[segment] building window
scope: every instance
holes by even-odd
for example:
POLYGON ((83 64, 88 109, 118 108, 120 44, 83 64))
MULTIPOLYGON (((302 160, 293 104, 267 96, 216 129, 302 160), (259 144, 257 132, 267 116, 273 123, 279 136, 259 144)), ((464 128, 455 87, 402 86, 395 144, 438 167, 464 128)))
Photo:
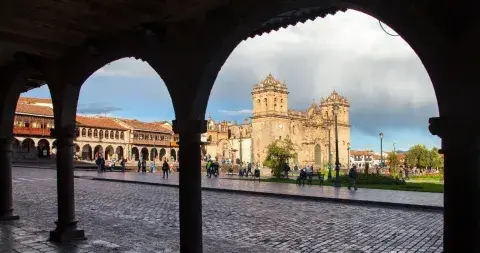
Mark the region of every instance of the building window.
POLYGON ((93 135, 96 139, 98 136, 98 131, 96 128, 93 132, 93 135))
POLYGON ((124 133, 122 131, 120 134, 120 137, 123 141, 124 139, 124 133))
POLYGON ((104 132, 105 131, 101 130, 99 132, 99 137, 102 138, 104 137, 104 132))
POLYGON ((107 130, 105 130, 104 134, 104 138, 107 139, 109 139, 109 131, 107 130))
POLYGON ((119 139, 120 135, 118 131, 116 131, 115 134, 115 139, 119 139))
POLYGON ((86 137, 86 130, 84 127, 82 130, 82 137, 86 137))
POLYGON ((92 137, 92 129, 88 129, 88 134, 87 135, 88 137, 92 137))

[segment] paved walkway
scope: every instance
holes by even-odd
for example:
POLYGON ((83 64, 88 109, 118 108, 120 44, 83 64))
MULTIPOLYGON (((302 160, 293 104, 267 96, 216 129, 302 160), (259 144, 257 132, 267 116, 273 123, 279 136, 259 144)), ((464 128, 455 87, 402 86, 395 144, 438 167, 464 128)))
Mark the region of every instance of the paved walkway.
MULTIPOLYGON (((224 175, 220 179, 216 178, 209 179, 204 174, 202 177, 202 189, 207 190, 215 190, 267 195, 273 195, 285 197, 298 197, 308 199, 317 199, 351 203, 370 204, 378 204, 396 207, 416 207, 440 210, 443 210, 443 193, 433 193, 402 191, 370 189, 360 189, 357 191, 350 191, 345 188, 338 188, 327 186, 300 186, 293 184, 283 183, 257 182, 242 180, 232 180, 226 179, 224 175)), ((133 183, 173 186, 178 187, 178 173, 171 174, 169 179, 162 179, 161 173, 148 173, 144 174, 135 172, 113 172, 101 173, 86 171, 75 171, 76 177, 84 177, 98 180, 117 181, 133 183)))

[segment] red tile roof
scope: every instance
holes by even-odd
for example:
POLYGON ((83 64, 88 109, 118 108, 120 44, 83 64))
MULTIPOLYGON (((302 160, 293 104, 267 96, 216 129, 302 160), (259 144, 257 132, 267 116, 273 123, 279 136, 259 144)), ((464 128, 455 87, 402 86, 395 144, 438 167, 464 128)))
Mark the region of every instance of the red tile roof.
POLYGON ((371 151, 367 151, 351 150, 350 153, 350 155, 357 156, 365 156, 371 155, 375 154, 371 151))
POLYGON ((106 117, 90 117, 76 115, 77 126, 85 126, 99 128, 115 129, 122 130, 126 130, 128 129, 124 127, 115 121, 114 119, 106 117))
POLYGON ((32 104, 39 103, 47 103, 51 104, 52 102, 52 100, 47 98, 42 98, 24 97, 20 97, 18 101, 18 103, 32 104))
POLYGON ((137 120, 125 119, 117 119, 128 125, 135 130, 139 130, 155 132, 172 133, 172 131, 165 127, 161 123, 157 122, 142 122, 137 120))
POLYGON ((30 104, 17 103, 16 112, 16 113, 23 114, 29 114, 42 116, 53 117, 53 110, 51 107, 43 106, 32 105, 30 104))

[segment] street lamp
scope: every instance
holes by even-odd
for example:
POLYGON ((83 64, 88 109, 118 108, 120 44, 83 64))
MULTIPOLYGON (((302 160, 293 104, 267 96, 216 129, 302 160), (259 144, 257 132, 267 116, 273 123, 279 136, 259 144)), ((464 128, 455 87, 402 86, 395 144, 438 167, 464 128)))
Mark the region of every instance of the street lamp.
POLYGON ((347 169, 351 168, 350 167, 350 152, 351 146, 350 148, 350 143, 347 143, 347 147, 348 159, 348 165, 347 169))
POLYGON ((326 127, 328 131, 328 180, 331 180, 332 178, 332 161, 331 163, 332 158, 331 151, 331 128, 330 124, 327 124, 326 127))
POLYGON ((335 124, 335 144, 336 152, 335 171, 336 171, 334 187, 341 187, 341 185, 339 177, 340 166, 339 157, 338 136, 338 128, 337 119, 339 108, 338 104, 334 104, 333 109, 335 124))
POLYGON ((240 130, 240 134, 239 138, 240 136, 239 143, 239 149, 240 153, 239 151, 240 160, 241 164, 243 162, 242 151, 242 134, 243 126, 240 125, 239 130, 240 130))
POLYGON ((380 132, 379 137, 380 135, 380 142, 381 156, 381 160, 380 167, 383 168, 383 139, 384 135, 383 132, 380 132))

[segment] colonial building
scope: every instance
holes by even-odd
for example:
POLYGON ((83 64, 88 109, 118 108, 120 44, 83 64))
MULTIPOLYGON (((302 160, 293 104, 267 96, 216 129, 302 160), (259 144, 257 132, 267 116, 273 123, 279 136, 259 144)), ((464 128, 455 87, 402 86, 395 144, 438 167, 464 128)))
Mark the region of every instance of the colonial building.
POLYGON ((267 153, 266 147, 275 140, 289 139, 293 142, 295 150, 295 158, 290 162, 302 165, 311 164, 317 168, 327 166, 329 158, 328 151, 334 159, 335 149, 335 113, 337 117, 337 121, 340 163, 346 167, 348 162, 348 147, 350 143, 349 101, 334 90, 327 98, 322 98, 319 104, 314 102, 306 111, 296 111, 288 108, 288 96, 289 92, 286 83, 277 80, 270 74, 259 83, 254 85, 252 93, 253 113, 250 121, 246 120, 241 124, 223 121, 218 123, 209 117, 207 135, 209 140, 203 152, 217 158, 226 157, 235 161, 242 156, 241 160, 245 162, 251 161, 260 164, 265 160, 267 153))
MULTIPOLYGON (((143 122, 131 119, 123 119, 111 117, 90 117, 77 115, 76 120, 77 130, 74 142, 76 159, 93 160, 99 154, 104 155, 106 159, 123 158, 134 161, 141 159, 160 161, 164 159, 175 162, 178 158, 178 136, 174 135, 169 122, 143 122)), ((48 157, 55 155, 56 141, 50 137, 50 129, 54 128, 52 103, 50 99, 42 99, 21 97, 17 104, 14 123, 14 159, 31 159, 37 157, 48 157)))

